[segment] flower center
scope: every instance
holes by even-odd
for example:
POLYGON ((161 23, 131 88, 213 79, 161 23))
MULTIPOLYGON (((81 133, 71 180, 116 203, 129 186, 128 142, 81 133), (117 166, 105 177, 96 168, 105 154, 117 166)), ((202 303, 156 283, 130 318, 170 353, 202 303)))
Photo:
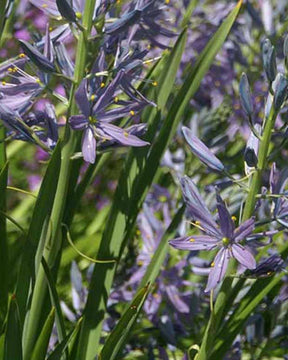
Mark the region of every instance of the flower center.
POLYGON ((97 123, 97 119, 95 117, 89 116, 88 120, 89 118, 89 123, 92 124, 92 125, 97 123))
POLYGON ((222 241, 223 246, 227 246, 226 247, 230 244, 230 239, 226 237, 224 237, 223 236, 222 241))

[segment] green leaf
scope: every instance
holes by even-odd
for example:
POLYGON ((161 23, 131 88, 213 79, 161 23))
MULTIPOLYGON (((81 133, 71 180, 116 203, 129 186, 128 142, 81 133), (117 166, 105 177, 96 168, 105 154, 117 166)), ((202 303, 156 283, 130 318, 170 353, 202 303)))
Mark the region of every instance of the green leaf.
POLYGON ((124 344, 131 329, 141 310, 145 300, 148 294, 150 285, 147 285, 138 292, 134 299, 129 306, 120 319, 110 335, 106 341, 102 350, 99 356, 99 360, 112 360, 116 359, 117 354, 124 344))
POLYGON ((4 356, 4 360, 10 360, 14 359, 21 360, 23 359, 22 354, 21 330, 19 315, 19 311, 18 306, 15 295, 12 295, 10 300, 7 323, 6 327, 5 340, 4 356))
MULTIPOLYGON (((52 275, 48 266, 43 256, 41 261, 46 277, 49 287, 51 302, 53 305, 55 309, 56 313, 56 324, 59 342, 61 343, 65 339, 66 335, 65 326, 59 299, 57 291, 52 275)), ((65 360, 68 356, 68 354, 65 354, 65 360)))
POLYGON ((61 360, 70 343, 76 338, 79 331, 82 320, 82 318, 80 318, 77 323, 74 329, 70 331, 70 333, 66 336, 64 340, 58 344, 48 357, 47 360, 61 360))
MULTIPOLYGON (((6 316, 8 303, 8 279, 9 275, 8 262, 8 255, 6 227, 6 218, 0 215, 0 235, 1 233, 0 240, 0 327, 1 329, 6 316)), ((1 213, 6 211, 6 191, 8 172, 8 165, 7 163, 1 168, 0 177, 0 211, 1 213)))
MULTIPOLYGON (((119 259, 135 223, 141 205, 159 169, 161 159, 167 147, 171 141, 181 120, 185 110, 190 100, 199 87, 200 83, 213 61, 230 31, 239 11, 241 3, 239 3, 219 28, 198 58, 194 66, 188 69, 185 81, 171 105, 170 110, 161 127, 158 137, 150 149, 146 149, 149 158, 143 158, 143 150, 132 149, 126 163, 119 181, 111 211, 98 253, 99 258, 104 259, 118 258, 119 259), (141 151, 139 161, 139 151, 141 151)), ((81 331, 78 349, 77 360, 91 360, 96 354, 101 331, 101 327, 105 312, 107 297, 111 288, 116 267, 112 265, 96 264, 93 273, 81 331)), ((183 51, 182 44, 176 43, 178 51, 183 51)), ((173 78, 170 83, 175 83, 173 78)))
POLYGON ((43 233, 48 228, 49 216, 53 205, 55 190, 56 192, 57 182, 61 160, 60 143, 56 146, 45 174, 34 209, 32 218, 26 241, 24 246, 22 259, 17 282, 16 294, 19 306, 21 323, 23 324, 26 312, 26 307, 28 303, 30 283, 35 279, 35 268, 34 264, 37 247, 41 237, 45 237, 43 233))
POLYGON ((192 14, 198 3, 198 0, 191 0, 190 3, 187 8, 186 12, 183 17, 183 19, 181 23, 181 26, 184 27, 188 25, 191 19, 192 14))
POLYGON ((48 348, 49 342, 50 337, 53 329, 53 326, 55 318, 55 309, 53 306, 48 316, 40 334, 35 345, 31 358, 31 360, 45 360, 48 348))

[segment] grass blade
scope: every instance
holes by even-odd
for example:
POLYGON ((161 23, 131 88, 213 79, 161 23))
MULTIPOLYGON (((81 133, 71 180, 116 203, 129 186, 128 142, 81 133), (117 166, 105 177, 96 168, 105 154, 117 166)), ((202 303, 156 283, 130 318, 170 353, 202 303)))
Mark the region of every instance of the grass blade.
POLYGON ((5 341, 4 356, 4 360, 10 360, 14 359, 21 360, 23 359, 22 351, 21 334, 21 330, 18 306, 15 295, 12 295, 10 300, 7 323, 6 328, 5 341))
POLYGON ((49 340, 52 332, 55 316, 55 309, 53 306, 49 314, 41 332, 38 338, 33 351, 31 358, 31 360, 45 360, 49 343, 49 340))
MULTIPOLYGON (((5 319, 7 311, 8 299, 8 276, 9 272, 8 267, 8 250, 6 228, 6 219, 4 216, 0 216, 0 269, 0 328, 2 328, 3 323, 5 319)), ((1 172, 0 173, 0 214, 6 211, 6 191, 8 172, 8 165, 7 163, 2 166, 0 165, 1 172)))
POLYGON ((131 329, 141 310, 149 291, 150 285, 147 285, 139 291, 113 330, 111 334, 108 338, 99 356, 99 360, 114 360, 124 344, 131 329))

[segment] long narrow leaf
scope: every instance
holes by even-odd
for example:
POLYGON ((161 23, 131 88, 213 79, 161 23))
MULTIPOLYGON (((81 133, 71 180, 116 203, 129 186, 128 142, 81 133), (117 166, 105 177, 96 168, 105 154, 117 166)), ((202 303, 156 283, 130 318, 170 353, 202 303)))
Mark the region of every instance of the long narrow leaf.
MULTIPOLYGON (((58 335, 59 342, 61 342, 65 339, 66 335, 65 327, 63 318, 59 299, 55 284, 52 275, 48 266, 44 258, 42 257, 41 263, 44 269, 44 270, 49 287, 50 292, 51 302, 53 305, 55 309, 56 315, 56 323, 58 335)), ((69 354, 65 354, 65 358, 67 358, 69 354)))
POLYGON ((4 360, 11 360, 13 359, 22 360, 22 350, 21 335, 21 331, 18 306, 15 295, 12 295, 10 299, 9 309, 7 322, 6 329, 5 337, 4 360))
POLYGON ((112 360, 116 359, 117 354, 122 347, 137 317, 148 294, 150 285, 147 285, 139 291, 125 312, 108 338, 99 356, 99 360, 112 360))
MULTIPOLYGON (((8 267, 8 251, 6 231, 6 219, 4 216, 0 216, 0 235, 1 233, 0 240, 0 328, 2 328, 2 325, 6 316, 8 300, 8 278, 9 274, 8 267)), ((8 172, 8 165, 7 163, 1 168, 0 177, 0 213, 5 212, 6 210, 6 191, 8 172)))
POLYGON ((46 321, 40 334, 38 338, 34 349, 31 358, 31 360, 45 360, 48 348, 49 342, 50 337, 52 332, 55 316, 55 309, 53 306, 48 316, 46 321))
POLYGON ((31 283, 35 276, 35 266, 34 261, 37 247, 42 233, 43 236, 43 227, 49 216, 53 203, 57 182, 61 160, 60 155, 60 144, 58 144, 49 163, 45 176, 43 180, 35 206, 32 219, 24 248, 22 260, 19 272, 17 283, 16 295, 18 300, 21 323, 23 323, 28 302, 29 290, 31 283))

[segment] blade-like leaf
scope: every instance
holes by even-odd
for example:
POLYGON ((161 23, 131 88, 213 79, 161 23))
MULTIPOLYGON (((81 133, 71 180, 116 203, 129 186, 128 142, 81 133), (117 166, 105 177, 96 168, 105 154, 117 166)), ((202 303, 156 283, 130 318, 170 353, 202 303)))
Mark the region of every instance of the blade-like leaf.
POLYGON ((52 157, 50 161, 38 195, 28 233, 26 242, 24 247, 22 260, 18 276, 16 294, 18 302, 21 322, 23 324, 26 311, 26 307, 28 303, 29 288, 31 283, 35 276, 35 266, 34 261, 37 247, 40 240, 44 225, 51 211, 54 198, 53 194, 55 194, 61 159, 60 144, 58 144, 55 149, 52 157))
POLYGON ((13 359, 22 360, 22 351, 21 334, 21 330, 19 316, 19 311, 18 306, 15 295, 12 295, 10 299, 8 318, 6 328, 5 339, 4 356, 4 360, 11 360, 13 359))
MULTIPOLYGON (((66 337, 66 333, 65 329, 64 320, 62 314, 59 298, 53 278, 49 268, 43 256, 41 262, 41 263, 44 269, 44 270, 49 287, 51 302, 53 305, 55 309, 56 315, 56 322, 58 337, 60 344, 66 337)), ((65 360, 68 356, 68 354, 65 354, 65 360)))
POLYGON ((49 343, 49 341, 52 331, 55 318, 55 309, 53 306, 48 316, 46 321, 38 338, 31 357, 31 360, 45 360, 49 343))
MULTIPOLYGON (((2 328, 2 325, 6 316, 8 301, 8 278, 9 274, 8 267, 8 251, 7 247, 6 224, 6 219, 4 216, 0 216, 0 235, 1 233, 0 240, 0 328, 2 328)), ((2 167, 0 166, 1 171, 0 174, 0 211, 1 213, 6 211, 6 191, 8 172, 8 165, 7 163, 2 167)))
POLYGON ((106 341, 104 346, 99 356, 99 360, 112 360, 116 359, 117 354, 122 347, 134 323, 134 322, 142 308, 142 306, 148 294, 150 285, 147 285, 138 292, 134 299, 131 303, 128 308, 124 313, 114 329, 106 341))
POLYGON ((58 344, 48 357, 47 360, 58 360, 62 359, 65 354, 65 352, 67 349, 69 345, 76 337, 79 331, 81 322, 82 322, 82 318, 80 318, 77 323, 74 329, 70 331, 70 333, 66 336, 64 340, 58 344))

